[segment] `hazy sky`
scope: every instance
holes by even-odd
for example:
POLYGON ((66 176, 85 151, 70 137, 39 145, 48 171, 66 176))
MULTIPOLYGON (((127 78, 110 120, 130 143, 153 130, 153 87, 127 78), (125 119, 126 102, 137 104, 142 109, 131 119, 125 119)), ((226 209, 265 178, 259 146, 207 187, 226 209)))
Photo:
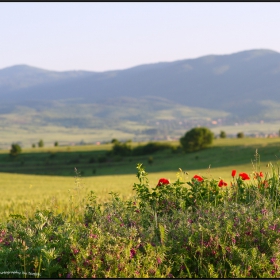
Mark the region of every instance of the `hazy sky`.
POLYGON ((123 69, 142 64, 193 58, 211 54, 228 54, 244 50, 264 48, 280 52, 280 3, 65 3, 0 3, 0 69, 17 64, 25 64, 50 70, 82 70, 101 71, 117 69, 123 69))

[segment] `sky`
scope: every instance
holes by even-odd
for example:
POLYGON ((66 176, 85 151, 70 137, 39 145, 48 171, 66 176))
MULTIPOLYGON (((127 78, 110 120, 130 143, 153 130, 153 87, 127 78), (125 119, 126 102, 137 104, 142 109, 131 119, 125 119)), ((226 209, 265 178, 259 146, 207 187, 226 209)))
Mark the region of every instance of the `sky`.
POLYGON ((143 64, 166 62, 199 57, 210 54, 223 55, 251 49, 268 49, 280 52, 280 3, 241 3, 126 3, 54 3, 18 3, 0 2, 0 69, 19 64, 24 64, 49 70, 61 71, 74 70, 103 71, 124 69, 143 64))

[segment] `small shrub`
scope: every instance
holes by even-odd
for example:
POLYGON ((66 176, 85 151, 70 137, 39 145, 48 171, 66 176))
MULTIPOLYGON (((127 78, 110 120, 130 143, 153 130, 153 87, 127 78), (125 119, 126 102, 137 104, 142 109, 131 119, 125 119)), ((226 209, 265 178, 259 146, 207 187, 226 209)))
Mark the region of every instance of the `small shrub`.
POLYGON ((11 145, 10 154, 12 156, 16 156, 21 153, 22 150, 20 145, 15 143, 11 145))
POLYGON ((41 138, 38 143, 38 147, 44 147, 44 142, 41 138))
POLYGON ((220 138, 226 138, 227 136, 225 131, 221 131, 220 134, 220 138))
POLYGON ((244 138, 244 133, 243 132, 239 132, 238 134, 237 132, 237 138, 244 138))

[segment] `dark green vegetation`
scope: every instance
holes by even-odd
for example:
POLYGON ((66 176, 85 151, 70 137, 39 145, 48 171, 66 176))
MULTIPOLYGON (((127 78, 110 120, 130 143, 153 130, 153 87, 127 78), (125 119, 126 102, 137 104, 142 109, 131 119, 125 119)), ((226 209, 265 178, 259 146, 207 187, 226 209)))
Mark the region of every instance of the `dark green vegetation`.
POLYGON ((122 278, 279 278, 280 252, 279 248, 280 236, 280 185, 279 172, 272 164, 270 174, 262 174, 259 169, 259 159, 256 153, 256 168, 254 172, 255 178, 248 183, 237 176, 233 177, 231 186, 221 186, 218 180, 198 177, 185 182, 179 176, 176 182, 162 184, 156 187, 150 187, 147 175, 141 164, 137 165, 138 182, 133 185, 134 195, 130 200, 121 199, 118 194, 112 193, 111 200, 103 204, 99 203, 93 192, 79 202, 79 207, 72 207, 69 212, 57 214, 55 208, 37 209, 32 217, 13 215, 4 223, 0 224, 0 277, 8 278, 122 278))
POLYGON ((194 128, 187 132, 186 132, 184 136, 180 138, 180 142, 184 151, 188 152, 192 152, 199 151, 208 147, 212 144, 214 138, 214 134, 208 128, 204 127, 199 127, 201 128, 194 128))
POLYGON ((27 151, 23 150, 17 157, 11 157, 8 152, 4 153, 0 153, 0 166, 1 172, 6 172, 26 174, 56 175, 69 176, 73 176, 73 170, 75 166, 80 171, 83 176, 105 175, 116 174, 134 174, 136 164, 140 162, 150 166, 148 172, 154 172, 178 170, 178 166, 187 170, 204 169, 211 165, 212 168, 246 164, 250 163, 257 148, 262 157, 262 162, 273 161, 277 161, 280 156, 280 138, 268 139, 245 138, 241 139, 215 139, 212 146, 204 150, 191 153, 185 153, 178 149, 179 142, 156 143, 147 145, 143 142, 142 147, 136 143, 132 142, 131 145, 135 151, 143 150, 151 145, 162 146, 168 148, 144 155, 130 155, 126 156, 116 155, 112 153, 113 144, 109 144, 97 146, 64 147, 40 148, 31 148, 27 151), (167 145, 171 145, 169 149, 167 145))
POLYGON ((111 155, 124 157, 125 156, 140 156, 153 154, 160 151, 169 150, 171 149, 174 153, 175 152, 181 149, 179 146, 172 146, 172 145, 168 143, 154 142, 150 142, 146 144, 139 145, 132 147, 131 145, 131 141, 129 141, 122 143, 114 139, 113 139, 112 143, 113 143, 112 151, 107 153, 108 157, 109 156, 111 155))
POLYGON ((243 132, 239 132, 238 134, 237 132, 237 138, 244 138, 244 133, 243 132))
POLYGON ((225 131, 221 131, 219 137, 222 138, 226 138, 227 136, 225 131))
POLYGON ((20 145, 15 143, 14 142, 11 146, 10 153, 10 155, 14 157, 15 156, 19 155, 20 154, 22 150, 20 145))

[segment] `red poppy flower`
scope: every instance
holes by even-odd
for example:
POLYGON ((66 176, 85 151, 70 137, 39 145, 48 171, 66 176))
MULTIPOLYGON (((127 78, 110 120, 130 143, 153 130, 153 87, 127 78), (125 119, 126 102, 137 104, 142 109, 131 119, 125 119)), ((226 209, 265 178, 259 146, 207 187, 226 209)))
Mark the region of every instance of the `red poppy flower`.
POLYGON ((161 178, 160 180, 159 178, 159 181, 157 185, 158 186, 168 184, 170 184, 170 181, 169 180, 165 178, 161 178))
POLYGON ((227 186, 227 183, 222 180, 220 180, 218 184, 219 187, 227 186))
POLYGON ((241 176, 242 180, 248 180, 251 178, 247 175, 249 174, 244 173, 240 173, 239 176, 240 178, 241 176))
POLYGON ((197 175, 196 174, 193 178, 200 182, 204 181, 203 180, 203 178, 197 175))
POLYGON ((255 177, 254 178, 256 179, 260 177, 263 177, 263 173, 261 172, 258 173, 257 171, 255 174, 255 177))
POLYGON ((235 177, 236 173, 236 170, 232 170, 232 177, 235 177))

